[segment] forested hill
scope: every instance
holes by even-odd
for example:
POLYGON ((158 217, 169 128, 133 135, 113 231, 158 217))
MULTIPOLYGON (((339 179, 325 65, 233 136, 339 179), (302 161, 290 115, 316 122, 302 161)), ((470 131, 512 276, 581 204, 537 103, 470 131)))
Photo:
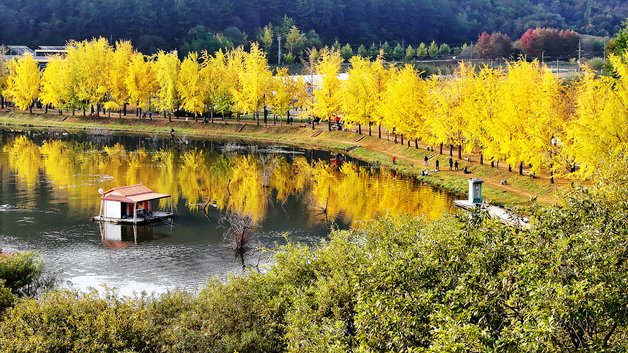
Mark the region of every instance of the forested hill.
POLYGON ((324 43, 338 39, 352 44, 403 40, 407 43, 427 42, 434 40, 455 45, 476 39, 482 31, 500 31, 517 39, 527 28, 540 26, 574 30, 580 33, 599 35, 613 35, 628 16, 628 1, 623 0, 300 0, 36 0, 0 0, 0 44, 61 45, 68 39, 84 39, 101 36, 111 39, 131 39, 140 50, 153 51, 157 48, 170 49, 180 47, 190 36, 190 30, 201 24, 206 31, 227 33, 240 39, 253 39, 259 28, 269 23, 277 25, 288 15, 301 30, 315 30, 324 43), (243 37, 240 32, 246 33, 249 37, 243 37))

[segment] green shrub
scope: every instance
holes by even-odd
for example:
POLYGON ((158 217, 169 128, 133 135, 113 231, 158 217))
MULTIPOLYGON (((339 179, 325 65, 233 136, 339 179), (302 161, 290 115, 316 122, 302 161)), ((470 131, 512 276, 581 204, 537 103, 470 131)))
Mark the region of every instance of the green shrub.
POLYGON ((37 283, 41 276, 43 267, 43 261, 40 255, 34 252, 23 252, 4 257, 0 257, 0 279, 4 279, 6 287, 11 289, 14 294, 32 294, 35 290, 37 283))
POLYGON ((590 69, 594 71, 598 71, 602 70, 606 62, 604 58, 599 57, 595 57, 586 61, 585 65, 590 69))

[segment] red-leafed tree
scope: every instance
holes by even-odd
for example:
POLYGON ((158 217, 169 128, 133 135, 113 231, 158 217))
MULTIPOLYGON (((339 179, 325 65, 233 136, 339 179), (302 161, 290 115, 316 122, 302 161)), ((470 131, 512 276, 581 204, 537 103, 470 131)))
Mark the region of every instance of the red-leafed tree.
POLYGON ((512 41, 510 37, 499 32, 488 34, 487 32, 483 32, 479 37, 475 48, 476 52, 480 58, 504 58, 509 56, 512 52, 512 41))
POLYGON ((530 57, 539 57, 543 55, 555 58, 560 57, 568 56, 574 53, 577 49, 579 36, 576 32, 569 30, 559 30, 551 28, 536 28, 534 29, 529 29, 520 37, 519 44, 523 52, 530 57))

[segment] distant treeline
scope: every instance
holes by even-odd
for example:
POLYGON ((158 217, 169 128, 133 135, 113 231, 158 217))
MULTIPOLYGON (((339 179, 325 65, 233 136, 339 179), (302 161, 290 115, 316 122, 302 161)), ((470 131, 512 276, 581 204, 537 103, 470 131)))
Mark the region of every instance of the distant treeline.
POLYGON ((113 42, 118 39, 130 39, 142 52, 154 52, 158 49, 170 50, 188 45, 204 33, 221 33, 236 45, 258 37, 262 27, 269 23, 280 26, 288 16, 315 41, 319 38, 325 45, 337 40, 355 45, 388 41, 416 45, 421 42, 429 43, 433 40, 457 46, 476 40, 481 32, 500 32, 518 39, 528 28, 547 27, 573 30, 581 34, 602 35, 613 35, 628 16, 628 3, 623 0, 572 0, 560 1, 542 0, 538 1, 524 0, 511 2, 474 0, 444 0, 436 2, 427 0, 400 0, 390 1, 358 0, 305 0, 299 1, 277 0, 62 0, 31 0, 27 1, 5 1, 0 3, 0 44, 61 45, 69 38, 80 40, 103 36, 113 42))

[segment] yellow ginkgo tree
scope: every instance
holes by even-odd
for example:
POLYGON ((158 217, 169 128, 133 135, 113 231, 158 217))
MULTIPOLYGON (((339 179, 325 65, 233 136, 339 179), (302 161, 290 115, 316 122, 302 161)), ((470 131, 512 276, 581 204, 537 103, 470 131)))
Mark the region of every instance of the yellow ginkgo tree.
MULTIPOLYGON (((312 110, 313 114, 328 122, 328 129, 331 130, 331 120, 341 112, 342 102, 341 82, 338 76, 343 60, 339 52, 325 48, 320 51, 318 61, 316 65, 316 70, 321 80, 313 91, 314 99, 312 110)), ((314 126, 312 121, 312 128, 314 126)))
POLYGON ((202 79, 200 75, 200 71, 201 67, 199 62, 197 53, 192 52, 188 54, 181 64, 181 66, 176 86, 181 98, 181 105, 184 110, 193 114, 197 121, 198 116, 203 114, 205 106, 204 90, 202 86, 202 79))
POLYGON ((152 60, 146 60, 146 57, 140 53, 134 53, 128 66, 128 74, 125 80, 130 99, 139 109, 140 117, 144 109, 151 111, 151 99, 158 89, 158 82, 155 74, 154 63, 152 60))
POLYGON ((164 116, 168 116, 169 121, 171 121, 172 114, 178 106, 179 94, 178 95, 177 85, 180 68, 180 63, 176 51, 168 53, 159 50, 155 64, 155 76, 158 84, 157 101, 157 107, 163 112, 164 116))
POLYGON ((9 74, 7 81, 7 87, 4 94, 20 109, 24 110, 28 109, 32 114, 32 107, 39 95, 40 82, 41 78, 41 74, 38 66, 32 55, 27 54, 8 62, 9 74))
MULTIPOLYGON (((259 112, 263 107, 266 114, 265 106, 272 82, 272 72, 270 71, 265 53, 260 49, 257 43, 253 43, 249 52, 244 56, 243 65, 243 69, 239 74, 239 86, 232 90, 236 106, 238 110, 244 113, 253 114, 257 124, 260 124, 259 112)), ((264 118, 265 124, 267 118, 265 113, 264 118)))
POLYGON ((361 134, 361 126, 368 124, 370 136, 370 118, 375 109, 376 97, 372 84, 371 65, 370 60, 359 56, 355 56, 350 59, 351 68, 347 71, 348 79, 342 83, 341 87, 343 120, 352 124, 357 124, 358 128, 358 133, 361 134))
POLYGON ((50 58, 50 59, 42 75, 40 99, 41 103, 47 106, 51 105, 59 109, 62 109, 71 104, 73 97, 73 93, 71 81, 70 72, 67 67, 67 62, 62 58, 58 56, 50 58))
POLYGON ((628 51, 622 57, 611 55, 610 62, 616 76, 612 77, 596 78, 592 72, 587 72, 577 84, 575 103, 575 115, 573 120, 567 123, 566 133, 565 150, 569 158, 579 163, 581 168, 577 171, 574 170, 573 176, 581 178, 591 178, 608 158, 619 151, 628 149, 628 51))
POLYGON ((98 111, 106 99, 109 90, 108 83, 113 50, 107 40, 101 37, 90 41, 70 42, 67 47, 66 59, 68 62, 68 67, 71 72, 73 90, 76 94, 78 101, 85 107, 90 105, 98 111))
POLYGON ((126 82, 129 73, 128 73, 130 61, 134 54, 134 50, 131 43, 128 41, 118 41, 111 57, 111 64, 109 68, 107 84, 108 95, 108 99, 104 107, 109 110, 118 110, 120 118, 123 112, 126 116, 126 105, 128 102, 130 97, 126 82))

